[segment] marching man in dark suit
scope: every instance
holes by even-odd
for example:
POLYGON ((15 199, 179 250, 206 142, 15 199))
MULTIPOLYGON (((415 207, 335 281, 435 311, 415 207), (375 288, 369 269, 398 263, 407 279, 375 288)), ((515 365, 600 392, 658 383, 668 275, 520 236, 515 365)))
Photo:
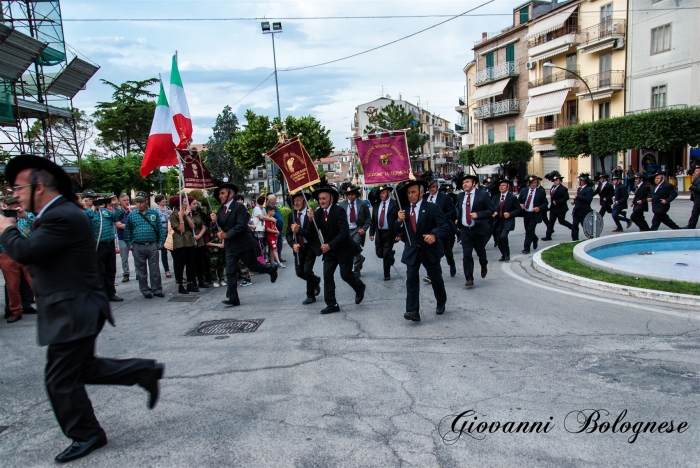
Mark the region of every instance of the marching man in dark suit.
MULTIPOLYGON (((368 206, 363 200, 359 199, 360 195, 360 188, 352 185, 346 188, 345 193, 347 200, 339 203, 340 207, 346 210, 350 236, 354 242, 364 248, 366 233, 370 228, 371 215, 368 206)), ((353 271, 359 278, 361 271, 365 258, 360 252, 353 260, 353 271)))
POLYGON ((518 199, 510 190, 512 181, 502 179, 499 183, 499 192, 495 200, 495 210, 494 214, 495 222, 495 231, 499 250, 502 254, 499 261, 510 261, 510 252, 508 234, 515 229, 515 218, 521 213, 521 208, 518 199))
POLYGON ((557 221, 561 225, 571 230, 573 225, 564 218, 569 209, 567 203, 570 197, 567 188, 563 186, 562 182, 563 178, 558 171, 554 171, 544 176, 554 183, 550 189, 549 219, 545 236, 542 240, 547 241, 553 240, 551 237, 554 232, 554 225, 557 221))
POLYGON ((383 260, 384 281, 392 279, 390 273, 395 261, 395 256, 394 245, 398 239, 394 224, 398 216, 398 208, 396 200, 390 198, 391 185, 379 186, 379 199, 373 208, 369 234, 371 241, 375 242, 375 248, 377 257, 383 260))
POLYGON ((352 270, 353 266, 353 258, 361 252, 361 247, 350 237, 347 214, 337 203, 339 194, 335 188, 322 181, 320 185, 315 188, 313 195, 319 204, 319 208, 314 212, 310 211, 306 212, 310 220, 315 220, 320 233, 321 250, 323 254, 323 264, 324 300, 327 306, 321 310, 321 314, 327 314, 341 311, 336 299, 334 274, 339 265, 341 278, 350 285, 356 294, 355 303, 360 304, 364 297, 366 286, 352 270))
POLYGON ((316 257, 322 255, 321 246, 315 228, 308 217, 308 211, 312 211, 307 206, 308 195, 300 191, 291 196, 293 208, 288 217, 286 236, 288 245, 292 246, 296 257, 295 264, 296 275, 306 282, 306 298, 302 303, 306 305, 316 302, 315 297, 320 294, 320 288, 321 278, 315 275, 313 271, 316 257))
POLYGON ((586 215, 592 211, 591 204, 594 196, 593 183, 587 173, 583 173, 579 175, 578 182, 577 194, 570 202, 574 207, 572 210, 572 221, 573 219, 571 234, 573 241, 579 241, 579 226, 582 226, 586 215))
POLYGON ((456 212, 454 204, 448 194, 439 191, 438 180, 433 172, 429 171, 420 176, 423 179, 427 177, 429 184, 428 191, 424 194, 423 199, 430 203, 437 203, 443 212, 447 220, 450 227, 450 231, 446 237, 439 239, 443 244, 445 258, 450 269, 450 276, 454 277, 457 272, 452 248, 453 244, 454 236, 458 232, 455 226, 456 216, 456 212))
POLYGON ((537 224, 541 223, 543 210, 547 208, 547 200, 546 193, 543 188, 538 185, 541 178, 532 175, 528 179, 528 187, 521 190, 519 196, 519 200, 522 212, 526 234, 525 235, 523 254, 529 254, 531 245, 537 250, 539 239, 536 234, 536 230, 537 224))
POLYGON ((669 216, 668 213, 671 203, 678 195, 674 187, 666 181, 664 174, 655 174, 654 181, 656 185, 652 192, 651 196, 646 200, 652 203, 652 211, 654 215, 652 219, 650 230, 656 232, 662 223, 671 229, 681 229, 669 216))
POLYGON ((624 212, 627 206, 627 201, 629 197, 629 194, 626 187, 622 183, 622 174, 615 174, 612 179, 615 191, 614 192, 614 200, 612 208, 612 217, 617 227, 611 232, 623 232, 623 229, 619 221, 626 221, 628 229, 632 223, 631 219, 626 218, 624 212))
POLYGON ((92 405, 85 388, 85 384, 141 386, 149 392, 148 408, 154 408, 159 395, 158 381, 163 377, 164 365, 145 359, 110 359, 95 357, 95 342, 106 321, 114 325, 108 295, 99 276, 92 226, 71 190, 71 181, 61 168, 45 158, 34 156, 20 156, 10 160, 6 169, 6 178, 24 210, 38 214, 30 237, 23 237, 12 218, 0 218, 0 229, 4 249, 17 261, 28 266, 32 275, 37 307, 38 343, 42 346, 48 345, 45 373, 46 389, 57 420, 64 434, 74 442, 54 459, 61 464, 83 457, 107 444, 106 434, 95 417, 92 405))
POLYGON ((240 301, 237 290, 237 274, 239 270, 239 260, 252 271, 270 275, 270 280, 273 284, 278 277, 277 265, 264 265, 257 261, 256 248, 256 241, 248 226, 248 212, 242 204, 235 202, 234 197, 238 190, 234 184, 224 183, 216 189, 214 195, 219 198, 221 205, 216 214, 212 213, 211 220, 216 223, 218 230, 216 234, 219 239, 223 239, 225 243, 227 287, 227 299, 222 302, 228 306, 240 306, 240 301))
POLYGON ((481 267, 481 277, 485 278, 488 272, 487 268, 488 260, 486 254, 485 247, 491 237, 490 225, 489 220, 493 217, 494 210, 491 204, 490 194, 483 190, 477 190, 478 177, 474 175, 458 173, 454 180, 455 184, 462 187, 463 192, 458 195, 457 204, 457 221, 460 233, 460 238, 463 248, 463 267, 466 280, 465 287, 472 287, 474 283, 473 278, 474 262, 472 252, 476 251, 481 267))
POLYGON ((630 217, 631 221, 638 227, 640 231, 649 231, 650 228, 645 218, 645 214, 644 213, 648 211, 648 197, 650 196, 652 188, 650 183, 641 172, 635 175, 635 188, 633 201, 631 202, 632 213, 630 217))
POLYGON ((395 226, 396 231, 400 233, 405 243, 401 262, 407 265, 407 276, 406 283, 407 291, 405 319, 420 322, 419 278, 419 271, 422 264, 425 268, 429 275, 437 304, 436 315, 444 314, 447 297, 440 265, 440 260, 443 255, 443 245, 440 239, 446 236, 450 229, 447 221, 441 209, 436 204, 426 203, 423 197, 424 191, 428 184, 425 180, 413 180, 401 184, 397 189, 399 196, 404 200, 406 208, 398 212, 398 216, 395 226))
POLYGON ((608 182, 609 176, 606 174, 600 174, 599 179, 598 186, 594 192, 594 196, 599 194, 600 203, 601 209, 600 207, 599 214, 603 217, 607 213, 612 213, 612 208, 614 192, 614 187, 608 182))
POLYGON ((693 182, 690 186, 689 189, 691 193, 690 197, 693 202, 693 206, 690 217, 688 223, 685 227, 685 229, 695 229, 697 225, 698 219, 700 215, 700 166, 696 166, 693 172, 693 182))

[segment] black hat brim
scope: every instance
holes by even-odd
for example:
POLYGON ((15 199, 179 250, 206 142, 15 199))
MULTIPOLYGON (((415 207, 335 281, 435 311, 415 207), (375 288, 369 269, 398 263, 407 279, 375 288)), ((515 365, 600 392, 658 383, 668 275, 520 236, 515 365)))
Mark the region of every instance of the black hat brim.
POLYGON ((338 198, 339 198, 339 194, 338 190, 333 187, 322 187, 320 188, 316 188, 313 193, 313 198, 318 201, 318 197, 320 193, 330 193, 333 199, 337 202, 338 198))
POLYGON ((51 174, 56 179, 59 193, 74 200, 76 195, 72 192, 72 184, 68 175, 64 172, 62 168, 48 159, 43 157, 32 155, 23 155, 11 159, 7 165, 5 173, 5 177, 9 185, 15 185, 15 180, 19 173, 27 169, 43 170, 51 174))
POLYGON ((464 180, 469 179, 473 180, 475 183, 479 183, 479 179, 477 175, 469 174, 467 174, 463 176, 458 178, 453 179, 453 181, 455 185, 458 189, 462 189, 462 184, 464 180))
POLYGON ((234 194, 238 194, 238 188, 235 184, 229 183, 224 183, 220 185, 213 191, 214 198, 218 199, 220 190, 223 188, 225 188, 233 190, 234 194))
POLYGON ((287 196, 286 202, 289 207, 293 207, 293 203, 294 199, 295 198, 299 196, 303 196, 306 202, 307 202, 312 198, 310 194, 306 192, 299 191, 291 195, 287 196))

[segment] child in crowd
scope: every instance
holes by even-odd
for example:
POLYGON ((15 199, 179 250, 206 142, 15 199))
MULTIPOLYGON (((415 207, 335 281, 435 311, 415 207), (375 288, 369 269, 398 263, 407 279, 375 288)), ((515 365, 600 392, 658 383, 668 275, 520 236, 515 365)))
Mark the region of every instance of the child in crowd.
MULTIPOLYGON (((276 221, 265 221, 265 237, 268 244, 270 252, 269 255, 271 264, 277 264, 279 268, 285 268, 285 265, 280 262, 277 249, 277 243, 279 232, 276 228, 276 221)), ((274 217, 275 207, 268 205, 266 210, 269 217, 274 217)))
POLYGON ((213 287, 226 286, 227 284, 225 280, 225 265, 226 263, 224 247, 224 240, 217 237, 216 234, 218 228, 209 226, 209 237, 210 241, 206 243, 209 255, 209 260, 211 280, 213 287))

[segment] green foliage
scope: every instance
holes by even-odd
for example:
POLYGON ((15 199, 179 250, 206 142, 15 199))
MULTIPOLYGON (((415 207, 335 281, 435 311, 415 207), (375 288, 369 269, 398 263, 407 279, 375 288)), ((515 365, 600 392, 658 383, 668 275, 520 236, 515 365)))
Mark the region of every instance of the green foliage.
POLYGON ((151 99, 157 96, 153 93, 149 92, 146 88, 160 82, 156 77, 144 80, 138 81, 128 81, 119 85, 102 79, 103 84, 110 86, 114 91, 112 95, 113 100, 109 102, 98 102, 96 106, 97 110, 93 115, 96 119, 95 126, 99 132, 96 143, 101 147, 112 153, 123 156, 130 152, 135 151, 143 153, 147 142, 157 102, 151 99))
POLYGON ((578 157, 580 154, 601 156, 631 149, 646 149, 664 151, 689 145, 696 146, 700 143, 700 107, 692 107, 683 109, 665 109, 597 121, 558 129, 553 137, 559 157, 566 158, 578 157))
POLYGON ((356 163, 356 171, 358 175, 363 175, 363 171, 361 163, 358 160, 356 163))
POLYGON ((475 148, 465 148, 460 151, 458 157, 459 161, 466 167, 467 166, 471 167, 474 169, 479 167, 475 159, 475 148))
POLYGON ((163 178, 163 190, 165 194, 177 194, 179 189, 177 168, 171 167, 166 174, 161 174, 158 167, 145 178, 142 178, 139 171, 143 160, 143 155, 139 154, 128 153, 123 157, 103 158, 93 152, 84 157, 82 165, 83 187, 92 189, 98 192, 112 193, 117 194, 128 193, 132 190, 156 193, 159 189, 159 177, 163 178))
POLYGON ((215 179, 222 180, 227 177, 230 182, 240 187, 246 187, 247 172, 244 168, 237 164, 231 156, 225 150, 225 145, 236 138, 239 130, 238 118, 231 112, 231 108, 227 105, 218 116, 214 125, 212 135, 209 139, 206 145, 206 150, 202 155, 203 160, 212 175, 215 179))
POLYGON ((319 176, 319 178, 325 178, 327 177, 327 173, 326 172, 322 167, 318 167, 317 165, 317 172, 319 176))
MULTIPOLYGON (((281 122, 276 118, 273 122, 266 116, 256 114, 251 110, 247 110, 245 114, 246 123, 235 139, 228 141, 224 148, 227 153, 232 156, 236 164, 247 170, 264 165, 264 153, 275 147, 278 142, 277 134, 271 125, 277 124, 281 131, 281 122)), ((300 139, 306 149, 313 160, 317 160, 327 156, 333 151, 333 146, 328 136, 330 132, 313 117, 309 116, 297 118, 288 115, 285 121, 288 137, 301 133, 300 139)))
POLYGON ((277 208, 281 215, 283 219, 284 225, 283 230, 280 232, 284 235, 287 230, 288 215, 292 212, 291 208, 285 205, 282 206, 277 206, 277 208))
MULTIPOLYGON (((390 104, 381 109, 377 114, 377 126, 380 129, 389 130, 410 129, 406 134, 408 148, 410 155, 417 155, 421 153, 421 148, 427 142, 428 137, 420 134, 420 122, 414 123, 414 115, 397 104, 392 100, 390 104)), ((376 129, 372 126, 367 126, 363 133, 375 133, 376 129)))
POLYGON ((527 162, 531 160, 533 156, 533 152, 532 145, 525 141, 511 141, 478 146, 474 150, 474 158, 475 164, 481 166, 498 164, 505 168, 510 165, 516 164, 522 162, 527 162))

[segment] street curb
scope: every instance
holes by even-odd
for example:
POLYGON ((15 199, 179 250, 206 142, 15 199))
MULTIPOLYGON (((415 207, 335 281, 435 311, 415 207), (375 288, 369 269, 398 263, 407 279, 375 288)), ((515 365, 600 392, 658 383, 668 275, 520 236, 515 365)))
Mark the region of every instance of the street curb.
POLYGON ((553 245, 536 252, 532 258, 532 264, 534 269, 540 273, 553 279, 570 283, 592 289, 619 294, 627 296, 677 304, 696 306, 700 306, 700 296, 673 293, 614 284, 590 279, 570 274, 552 267, 544 262, 541 257, 541 253, 557 245, 553 245))

